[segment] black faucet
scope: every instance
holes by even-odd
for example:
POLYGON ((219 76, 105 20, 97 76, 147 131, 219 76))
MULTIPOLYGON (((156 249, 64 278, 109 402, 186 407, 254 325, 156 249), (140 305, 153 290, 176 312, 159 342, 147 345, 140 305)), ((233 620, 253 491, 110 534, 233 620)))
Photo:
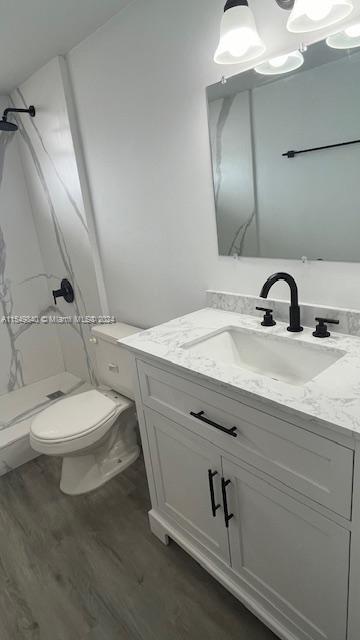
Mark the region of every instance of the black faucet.
POLYGON ((304 330, 300 323, 300 308, 298 302, 298 289, 295 280, 290 274, 283 272, 277 272, 268 278, 261 290, 260 297, 267 298, 270 290, 275 283, 283 279, 289 285, 291 294, 291 302, 289 311, 290 323, 287 329, 290 332, 300 332, 304 330))

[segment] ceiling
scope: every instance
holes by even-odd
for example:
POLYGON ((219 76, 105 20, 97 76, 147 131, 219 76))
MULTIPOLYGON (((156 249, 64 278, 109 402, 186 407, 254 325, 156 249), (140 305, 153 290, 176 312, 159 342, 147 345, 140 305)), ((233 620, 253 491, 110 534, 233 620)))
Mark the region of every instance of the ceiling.
POLYGON ((2 6, 0 24, 0 95, 8 93, 54 56, 66 53, 132 1, 130 0, 10 0, 10 2, 0 2, 2 6))

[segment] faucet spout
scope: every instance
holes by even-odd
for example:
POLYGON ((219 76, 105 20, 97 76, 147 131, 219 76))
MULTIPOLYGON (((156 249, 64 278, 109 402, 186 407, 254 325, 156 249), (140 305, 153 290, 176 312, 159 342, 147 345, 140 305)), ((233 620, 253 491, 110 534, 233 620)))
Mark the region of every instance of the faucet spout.
POLYGON ((286 329, 291 332, 301 332, 303 329, 300 322, 300 309, 298 301, 298 290, 297 285, 294 279, 290 274, 283 272, 277 272, 268 278, 264 284, 260 293, 260 297, 267 298, 271 288, 277 281, 285 281, 289 286, 291 299, 289 313, 289 327, 286 329))

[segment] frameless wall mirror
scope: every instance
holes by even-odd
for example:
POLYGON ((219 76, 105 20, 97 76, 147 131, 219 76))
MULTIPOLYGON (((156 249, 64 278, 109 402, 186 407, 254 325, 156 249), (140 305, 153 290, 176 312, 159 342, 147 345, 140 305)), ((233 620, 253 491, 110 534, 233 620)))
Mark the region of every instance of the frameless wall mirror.
POLYGON ((219 83, 207 88, 210 138, 213 170, 219 254, 271 258, 298 259, 303 258, 336 261, 360 261, 360 51, 331 50, 325 43, 319 43, 309 48, 305 55, 305 65, 297 71, 282 76, 263 76, 251 71, 232 77, 225 84, 219 83))

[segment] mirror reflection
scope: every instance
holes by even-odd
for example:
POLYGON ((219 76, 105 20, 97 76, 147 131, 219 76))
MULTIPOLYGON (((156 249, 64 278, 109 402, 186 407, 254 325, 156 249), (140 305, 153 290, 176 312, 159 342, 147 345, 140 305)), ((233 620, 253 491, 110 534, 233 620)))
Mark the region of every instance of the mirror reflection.
POLYGON ((219 254, 271 258, 298 259, 302 258, 337 261, 360 261, 360 55, 359 50, 343 51, 331 49, 323 42, 309 48, 305 55, 305 64, 299 69, 286 75, 264 76, 252 70, 209 87, 207 93, 219 254))

